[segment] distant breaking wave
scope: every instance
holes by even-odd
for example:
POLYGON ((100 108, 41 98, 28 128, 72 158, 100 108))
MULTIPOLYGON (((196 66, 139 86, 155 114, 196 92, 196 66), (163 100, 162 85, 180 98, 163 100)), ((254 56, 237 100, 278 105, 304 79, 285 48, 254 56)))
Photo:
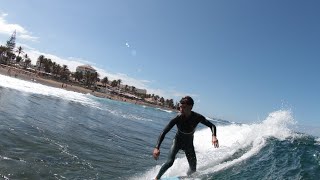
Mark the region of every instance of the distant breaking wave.
POLYGON ((172 113, 173 111, 172 110, 168 110, 160 108, 155 108, 161 111, 167 112, 168 113, 172 113))

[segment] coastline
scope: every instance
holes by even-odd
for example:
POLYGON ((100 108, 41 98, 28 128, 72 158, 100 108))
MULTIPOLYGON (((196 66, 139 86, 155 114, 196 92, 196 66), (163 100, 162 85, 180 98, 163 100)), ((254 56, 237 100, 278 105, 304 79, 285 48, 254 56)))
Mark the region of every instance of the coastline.
POLYGON ((43 85, 52 87, 64 89, 68 91, 72 91, 84 94, 88 94, 88 93, 97 97, 110 99, 112 100, 119 101, 146 106, 152 107, 154 108, 158 108, 175 112, 176 110, 161 106, 141 101, 142 100, 135 100, 123 97, 117 96, 119 95, 108 94, 95 91, 73 84, 72 84, 61 82, 51 79, 45 77, 41 77, 34 73, 21 69, 1 64, 0 67, 0 74, 6 76, 8 76, 26 81, 34 82, 35 83, 39 83, 43 85))

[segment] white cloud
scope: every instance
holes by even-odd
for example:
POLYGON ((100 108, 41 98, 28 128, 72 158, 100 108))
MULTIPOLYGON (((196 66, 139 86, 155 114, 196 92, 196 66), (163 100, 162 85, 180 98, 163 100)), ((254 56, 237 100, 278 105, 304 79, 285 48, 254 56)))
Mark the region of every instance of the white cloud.
POLYGON ((36 37, 34 37, 30 35, 26 34, 22 34, 18 35, 19 38, 32 41, 36 41, 39 39, 36 37))
POLYGON ((37 41, 38 39, 38 37, 35 37, 31 35, 32 33, 27 31, 27 30, 20 25, 18 24, 14 24, 8 23, 5 19, 6 16, 8 16, 8 14, 2 13, 0 16, 0 32, 1 34, 5 34, 10 36, 15 30, 16 32, 18 37, 22 39, 33 41, 37 41))
POLYGON ((121 79, 123 84, 128 84, 126 85, 134 86, 141 89, 148 89, 148 84, 151 81, 147 80, 141 80, 133 78, 123 73, 119 73, 109 72, 96 66, 95 63, 93 63, 87 60, 85 60, 81 58, 72 57, 66 58, 62 58, 52 54, 48 53, 41 52, 27 45, 23 44, 18 44, 18 46, 22 46, 24 48, 24 52, 28 54, 28 55, 32 61, 32 64, 36 64, 37 60, 40 55, 44 55, 46 58, 50 58, 53 61, 61 65, 67 65, 70 70, 70 71, 75 72, 77 66, 85 64, 88 64, 95 68, 100 75, 100 79, 106 76, 111 80, 116 80, 121 79))

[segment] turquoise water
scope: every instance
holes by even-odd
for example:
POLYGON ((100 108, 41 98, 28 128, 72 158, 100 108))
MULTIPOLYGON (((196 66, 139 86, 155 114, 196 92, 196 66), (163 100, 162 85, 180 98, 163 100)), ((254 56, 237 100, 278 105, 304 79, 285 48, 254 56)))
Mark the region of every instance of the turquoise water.
MULTIPOLYGON (((168 111, 95 97, 89 94, 85 95, 45 86, 0 75, 0 179, 149 179, 154 178, 160 167, 164 163, 175 132, 175 128, 169 133, 163 143, 159 161, 153 160, 151 153, 162 129, 176 113, 168 111)), ((220 148, 215 150, 210 142, 210 130, 200 124, 196 133, 194 142, 198 160, 198 171, 191 179, 317 179, 320 175, 320 139, 311 135, 294 132, 292 126, 294 122, 290 111, 280 110, 271 113, 261 123, 251 124, 239 124, 226 121, 210 120, 217 125, 220 148)), ((179 153, 174 165, 167 172, 164 176, 185 176, 188 166, 187 161, 183 153, 179 153)))

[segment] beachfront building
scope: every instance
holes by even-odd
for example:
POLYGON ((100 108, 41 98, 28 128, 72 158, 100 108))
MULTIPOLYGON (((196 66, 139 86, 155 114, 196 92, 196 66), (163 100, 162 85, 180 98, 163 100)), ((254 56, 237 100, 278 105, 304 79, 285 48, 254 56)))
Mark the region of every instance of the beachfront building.
POLYGON ((96 87, 96 83, 98 80, 98 76, 99 76, 97 72, 94 68, 89 65, 81 65, 76 68, 76 73, 74 74, 77 78, 75 79, 78 79, 80 84, 82 84, 88 87, 88 88, 92 87, 96 87))
POLYGON ((80 72, 84 75, 86 75, 84 74, 88 72, 92 73, 96 73, 96 70, 92 67, 89 65, 80 65, 82 66, 78 66, 76 69, 76 72, 80 72))
POLYGON ((39 58, 36 63, 36 64, 35 68, 40 71, 44 72, 45 71, 44 64, 39 58))
POLYGON ((140 95, 146 95, 147 94, 147 90, 145 89, 143 89, 135 88, 135 92, 140 95))
POLYGON ((119 87, 121 87, 119 88, 127 92, 130 92, 136 94, 140 96, 145 96, 147 94, 147 90, 145 89, 140 89, 133 86, 123 85, 121 83, 119 87))

